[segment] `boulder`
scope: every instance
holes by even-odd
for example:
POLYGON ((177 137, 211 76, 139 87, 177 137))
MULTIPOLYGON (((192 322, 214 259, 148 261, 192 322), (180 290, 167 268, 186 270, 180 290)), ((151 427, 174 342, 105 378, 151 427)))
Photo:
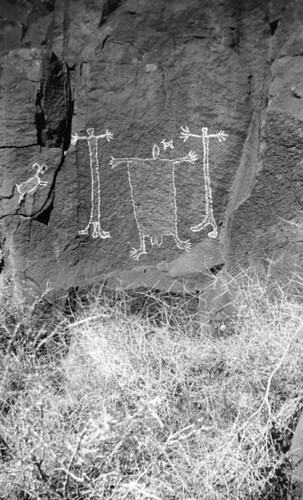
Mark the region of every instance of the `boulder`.
POLYGON ((1 40, 0 67, 0 241, 3 258, 2 270, 12 274, 16 294, 22 299, 29 292, 51 289, 56 293, 105 281, 111 286, 135 288, 144 286, 177 292, 183 290, 200 295, 223 265, 230 273, 253 264, 275 274, 297 272, 301 265, 301 206, 303 202, 301 152, 303 142, 301 98, 303 94, 301 58, 302 4, 293 1, 230 0, 211 2, 204 0, 104 0, 28 1, 17 0, 13 3, 3 1, 0 8, 1 40))

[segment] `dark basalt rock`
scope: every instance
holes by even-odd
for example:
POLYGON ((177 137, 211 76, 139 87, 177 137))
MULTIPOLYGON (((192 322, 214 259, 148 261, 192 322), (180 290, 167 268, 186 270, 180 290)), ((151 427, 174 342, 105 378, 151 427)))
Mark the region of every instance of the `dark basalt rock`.
POLYGON ((303 2, 280 1, 230 0, 215 2, 204 0, 140 0, 106 1, 90 0, 17 2, 1 2, 0 12, 1 40, 0 71, 0 238, 3 255, 2 271, 11 270, 20 298, 27 289, 42 290, 48 285, 56 291, 89 285, 105 279, 112 286, 131 287, 146 286, 176 292, 202 292, 212 279, 212 269, 223 268, 233 272, 251 265, 278 275, 289 275, 302 267, 303 139, 302 75, 303 2), (201 131, 204 126, 209 130, 209 169, 211 200, 204 181, 203 166, 206 150, 201 131), (211 202, 218 233, 216 238, 211 224, 199 231, 192 231, 203 221, 208 209, 207 200, 211 202), (130 255, 131 250, 141 248, 144 234, 146 250, 136 262, 130 255), (87 130, 91 127, 101 137, 89 146, 87 130), (32 168, 35 164, 48 166, 38 180, 32 168), (28 190, 21 202, 18 187, 21 183, 28 190), (189 252, 183 250, 178 240, 192 243, 189 252), (180 135, 181 126, 191 134, 185 142, 180 135), (130 178, 127 158, 140 158, 134 162, 130 178), (112 169, 111 158, 127 160, 112 169), (225 141, 216 136, 222 129, 228 136, 225 141), (199 157, 196 161, 188 161, 191 150, 199 157), (92 203, 98 218, 92 220, 92 203))

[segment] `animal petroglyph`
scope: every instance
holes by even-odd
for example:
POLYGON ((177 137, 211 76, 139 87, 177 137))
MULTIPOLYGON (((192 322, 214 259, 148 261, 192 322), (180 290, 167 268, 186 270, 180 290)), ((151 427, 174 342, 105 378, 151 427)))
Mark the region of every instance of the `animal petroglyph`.
POLYGON ((26 194, 34 194, 38 187, 39 186, 45 187, 48 183, 48 181, 42 181, 39 176, 39 175, 43 175, 46 170, 47 170, 47 166, 45 164, 39 165, 38 163, 34 163, 32 167, 33 169, 37 169, 35 175, 27 180, 20 184, 16 184, 17 190, 20 194, 19 201, 20 204, 26 194))
POLYGON ((100 206, 101 198, 98 153, 98 140, 104 138, 109 142, 113 138, 113 134, 106 129, 106 133, 96 136, 94 134, 94 128, 87 129, 88 136, 78 136, 76 132, 72 137, 71 144, 75 145, 78 140, 86 140, 88 144, 90 159, 91 183, 91 208, 90 217, 87 226, 83 229, 79 231, 79 235, 84 235, 89 234, 90 225, 92 228, 92 237, 95 238, 99 237, 103 239, 109 238, 111 237, 109 232, 102 229, 101 224, 101 219, 100 206))
POLYGON ((212 231, 208 233, 208 236, 212 238, 216 238, 218 233, 217 225, 213 213, 213 206, 212 193, 210 185, 209 164, 209 138, 217 138, 220 142, 225 141, 228 136, 223 130, 216 134, 208 134, 208 128, 204 127, 201 130, 203 135, 194 134, 190 133, 188 127, 181 127, 182 131, 180 134, 181 138, 183 138, 184 142, 190 138, 188 137, 202 138, 203 148, 203 168, 205 188, 206 210, 206 214, 202 222, 195 226, 192 226, 191 229, 194 233, 202 230, 209 225, 213 226, 212 227, 212 231))
POLYGON ((152 245, 162 246, 163 236, 172 235, 178 248, 187 251, 190 249, 190 242, 181 240, 178 235, 177 224, 177 212, 175 178, 175 165, 185 162, 194 163, 198 158, 196 154, 192 151, 186 156, 174 159, 167 159, 159 158, 160 148, 154 144, 152 151, 152 158, 121 158, 117 159, 112 157, 110 163, 113 168, 125 162, 127 167, 129 183, 134 214, 139 233, 140 245, 139 249, 133 248, 129 254, 136 260, 139 260, 140 256, 146 253, 145 238, 148 237, 152 245), (154 182, 158 179, 158 185, 154 182))

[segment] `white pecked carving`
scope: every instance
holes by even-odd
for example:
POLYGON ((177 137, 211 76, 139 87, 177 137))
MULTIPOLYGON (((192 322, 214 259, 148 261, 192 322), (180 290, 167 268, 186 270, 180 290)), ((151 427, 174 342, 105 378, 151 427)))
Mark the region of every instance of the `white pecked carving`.
POLYGON ((98 140, 105 137, 108 142, 113 139, 113 134, 106 129, 106 133, 96 136, 94 134, 94 128, 87 129, 88 136, 78 136, 76 132, 72 137, 71 144, 75 145, 78 140, 86 140, 89 148, 91 179, 91 208, 90 217, 87 225, 84 229, 79 231, 79 234, 84 235, 89 234, 90 225, 92 228, 92 237, 95 238, 99 237, 103 239, 109 238, 111 237, 109 232, 102 229, 101 224, 100 202, 101 202, 99 169, 98 150, 98 140))
POLYGON ((32 167, 32 168, 37 170, 34 176, 30 178, 26 181, 20 184, 16 184, 17 190, 20 194, 19 201, 20 204, 26 194, 34 194, 38 187, 39 186, 45 187, 48 183, 48 181, 42 181, 39 176, 45 174, 43 173, 47 170, 47 166, 45 164, 39 165, 38 163, 34 163, 32 167))
POLYGON ((165 159, 159 157, 160 150, 158 146, 154 144, 151 158, 111 158, 110 165, 113 168, 125 162, 127 167, 129 183, 134 214, 139 233, 140 245, 139 249, 133 248, 130 253, 133 258, 138 261, 141 255, 146 254, 145 238, 148 237, 152 245, 161 246, 164 235, 172 235, 178 248, 187 251, 190 249, 190 242, 181 240, 178 235, 177 224, 177 212, 175 178, 175 165, 185 162, 194 163, 198 158, 195 152, 190 152, 187 156, 175 159, 165 159), (160 179, 161 185, 160 190, 155 183, 156 178, 160 179), (144 182, 144 189, 142 189, 142 182, 144 182))
POLYGON ((182 132, 180 134, 181 138, 183 138, 184 142, 190 138, 188 137, 202 138, 203 146, 203 167, 205 187, 206 209, 206 214, 202 222, 195 226, 192 226, 191 229, 194 233, 200 231, 209 225, 214 229, 207 235, 212 238, 216 238, 218 233, 217 225, 213 213, 213 206, 212 193, 210 185, 209 164, 209 138, 217 138, 220 142, 225 141, 228 136, 222 129, 219 133, 215 134, 208 134, 208 128, 204 126, 201 130, 203 135, 199 135, 190 133, 189 129, 186 125, 186 127, 181 127, 182 132))
POLYGON ((168 149, 174 149, 173 142, 173 140, 167 141, 166 142, 164 138, 161 142, 162 145, 163 143, 163 150, 166 151, 168 149))

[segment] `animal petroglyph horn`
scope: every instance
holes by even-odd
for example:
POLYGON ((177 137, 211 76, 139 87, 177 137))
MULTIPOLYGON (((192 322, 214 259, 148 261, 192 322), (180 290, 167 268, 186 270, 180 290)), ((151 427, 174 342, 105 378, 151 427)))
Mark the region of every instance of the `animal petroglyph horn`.
POLYGON ((35 175, 27 180, 20 184, 16 184, 17 191, 20 194, 19 201, 20 204, 26 194, 30 194, 32 195, 37 190, 38 186, 42 186, 43 187, 47 185, 49 181, 42 181, 39 176, 45 174, 43 173, 47 170, 47 166, 45 164, 39 165, 38 163, 34 163, 32 167, 33 169, 37 169, 35 175))

